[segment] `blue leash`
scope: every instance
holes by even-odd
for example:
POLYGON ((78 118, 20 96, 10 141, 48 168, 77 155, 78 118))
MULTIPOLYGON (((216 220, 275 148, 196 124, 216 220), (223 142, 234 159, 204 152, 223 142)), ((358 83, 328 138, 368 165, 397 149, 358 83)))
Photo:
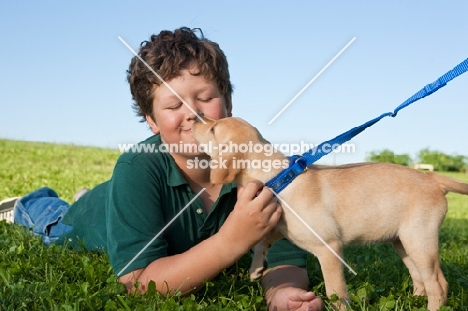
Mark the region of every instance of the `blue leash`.
POLYGON ((444 86, 450 81, 462 74, 468 71, 468 59, 465 60, 432 83, 427 85, 422 89, 400 105, 392 112, 385 113, 376 118, 371 120, 340 135, 328 141, 324 142, 310 150, 302 154, 302 156, 294 155, 290 157, 290 163, 289 167, 280 172, 277 176, 270 180, 265 185, 277 193, 283 190, 297 176, 303 172, 312 164, 327 154, 331 152, 337 147, 357 135, 383 118, 389 116, 395 117, 399 111, 416 101, 432 94, 444 86), (326 151, 324 151, 324 146, 328 147, 326 151))

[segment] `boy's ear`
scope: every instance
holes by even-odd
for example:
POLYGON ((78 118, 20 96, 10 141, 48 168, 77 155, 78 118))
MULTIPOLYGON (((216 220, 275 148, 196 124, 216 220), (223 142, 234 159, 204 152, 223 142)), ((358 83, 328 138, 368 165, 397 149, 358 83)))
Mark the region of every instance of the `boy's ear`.
POLYGON ((210 182, 213 184, 224 184, 233 182, 240 171, 240 169, 235 166, 233 161, 231 157, 227 158, 223 157, 218 157, 217 162, 212 164, 210 175, 210 182))
POLYGON ((151 129, 154 134, 159 134, 160 132, 160 130, 156 123, 150 115, 146 115, 146 120, 151 129))

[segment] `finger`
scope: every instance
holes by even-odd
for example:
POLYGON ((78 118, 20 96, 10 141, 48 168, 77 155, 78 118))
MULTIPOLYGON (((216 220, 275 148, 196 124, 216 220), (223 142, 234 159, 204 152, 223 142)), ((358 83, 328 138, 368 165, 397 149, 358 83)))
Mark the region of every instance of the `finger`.
POLYGON ((261 189, 262 189, 263 185, 260 181, 252 181, 247 184, 241 192, 242 197, 244 197, 247 199, 251 200, 257 196, 257 192, 261 189))
MULTIPOLYGON (((269 200, 263 203, 263 212, 264 210, 265 212, 269 211, 272 213, 277 210, 279 203, 278 199, 274 196, 272 196, 269 200)), ((263 200, 264 199, 266 200, 267 198, 260 198, 256 198, 256 200, 262 200, 261 202, 263 202, 263 200)))
POLYGON ((309 302, 315 299, 316 297, 315 293, 310 291, 304 291, 306 290, 299 292, 289 298, 293 301, 300 301, 304 302, 309 301, 309 302))
POLYGON ((275 209, 270 216, 269 220, 269 224, 270 226, 274 226, 277 224, 281 217, 282 213, 282 209, 280 204, 276 204, 275 209))
POLYGON ((311 301, 315 299, 316 297, 315 293, 309 291, 307 292, 308 291, 301 293, 300 298, 300 300, 305 301, 311 301))
POLYGON ((311 293, 313 294, 313 297, 309 302, 308 310, 313 311, 319 310, 323 310, 324 306, 323 302, 321 298, 315 295, 315 293, 311 293))
POLYGON ((255 199, 260 201, 263 202, 264 207, 265 206, 270 202, 277 202, 277 198, 275 197, 273 193, 269 188, 265 186, 265 187, 262 188, 255 199))
POLYGON ((240 198, 242 196, 243 190, 244 192, 245 187, 241 186, 238 186, 237 191, 237 198, 240 198))
POLYGON ((266 206, 260 211, 262 215, 262 221, 265 227, 270 229, 276 226, 280 218, 281 218, 282 212, 281 206, 277 203, 273 203, 266 206))
POLYGON ((276 204, 276 208, 275 213, 277 215, 278 219, 281 217, 283 210, 281 205, 279 202, 276 204))

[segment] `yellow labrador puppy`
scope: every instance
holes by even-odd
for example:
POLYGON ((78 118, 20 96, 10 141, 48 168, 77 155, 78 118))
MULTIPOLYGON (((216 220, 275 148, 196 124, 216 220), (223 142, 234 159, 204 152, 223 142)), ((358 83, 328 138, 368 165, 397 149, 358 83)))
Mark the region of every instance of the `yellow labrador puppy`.
MULTIPOLYGON (((311 165, 278 195, 341 257, 343 245, 353 243, 392 242, 396 251, 401 257, 413 280, 415 295, 428 295, 428 310, 438 310, 440 305, 446 304, 448 285, 440 268, 438 253, 438 232, 447 211, 446 193, 450 191, 468 195, 468 184, 432 173, 425 173, 402 166, 384 163, 362 163, 332 167, 311 165)), ((277 175, 288 161, 286 156, 272 149, 270 145, 253 126, 238 118, 226 118, 215 121, 205 118, 206 124, 197 121, 192 128, 194 139, 207 147, 206 151, 212 160, 211 183, 226 183, 234 181, 242 186, 253 180, 259 180, 265 183, 277 175)), ((334 306, 344 310, 349 299, 341 261, 288 209, 283 207, 283 215, 276 228, 256 247, 251 269, 251 278, 256 279, 262 276, 265 253, 270 245, 282 236, 318 257, 323 274, 327 295, 337 294, 341 300, 334 306)))

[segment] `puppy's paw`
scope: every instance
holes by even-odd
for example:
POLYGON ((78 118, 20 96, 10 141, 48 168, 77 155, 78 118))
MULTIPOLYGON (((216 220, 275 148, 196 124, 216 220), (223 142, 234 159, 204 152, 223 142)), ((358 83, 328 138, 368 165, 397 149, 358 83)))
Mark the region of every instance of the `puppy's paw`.
POLYGON ((262 278, 264 269, 264 267, 260 267, 256 268, 252 268, 249 270, 250 274, 250 280, 252 281, 256 281, 262 278))

